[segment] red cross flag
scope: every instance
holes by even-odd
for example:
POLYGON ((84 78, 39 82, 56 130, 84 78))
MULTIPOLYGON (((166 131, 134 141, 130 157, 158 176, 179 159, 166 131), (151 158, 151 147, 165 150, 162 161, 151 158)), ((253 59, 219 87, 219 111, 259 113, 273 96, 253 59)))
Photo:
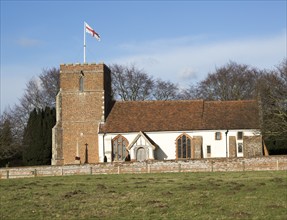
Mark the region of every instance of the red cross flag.
POLYGON ((100 35, 92 28, 85 22, 85 29, 86 33, 88 33, 94 37, 99 41, 100 41, 100 35))

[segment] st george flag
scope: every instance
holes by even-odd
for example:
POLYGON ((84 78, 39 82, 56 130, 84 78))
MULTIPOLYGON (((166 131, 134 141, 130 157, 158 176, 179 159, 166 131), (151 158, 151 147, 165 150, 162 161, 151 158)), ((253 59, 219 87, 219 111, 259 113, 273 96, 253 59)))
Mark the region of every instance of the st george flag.
POLYGON ((100 36, 94 29, 93 31, 93 27, 92 29, 85 21, 85 29, 86 33, 88 33, 94 37, 99 41, 100 41, 100 36))

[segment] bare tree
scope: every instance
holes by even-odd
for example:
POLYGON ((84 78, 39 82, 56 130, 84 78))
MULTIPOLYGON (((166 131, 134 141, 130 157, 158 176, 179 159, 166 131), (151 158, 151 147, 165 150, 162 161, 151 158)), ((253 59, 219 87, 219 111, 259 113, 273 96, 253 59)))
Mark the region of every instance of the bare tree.
POLYGON ((26 84, 26 88, 24 94, 20 100, 20 104, 21 104, 23 108, 28 109, 26 110, 30 113, 34 108, 39 109, 44 108, 46 105, 45 99, 45 95, 42 88, 39 80, 35 78, 33 78, 26 84))
POLYGON ((60 86, 60 76, 59 69, 54 67, 55 68, 48 69, 44 69, 39 77, 41 83, 42 93, 44 97, 43 96, 43 100, 45 104, 45 106, 54 107, 56 103, 55 102, 56 96, 59 90, 60 86))
POLYGON ((2 161, 6 162, 8 160, 13 158, 20 152, 19 145, 15 140, 15 139, 13 136, 12 129, 12 125, 8 117, 5 116, 7 115, 2 115, 0 119, 0 166, 2 161))
POLYGON ((191 84, 188 88, 181 89, 178 94, 178 99, 181 100, 189 100, 200 99, 198 98, 196 93, 197 89, 196 85, 191 84))
POLYGON ((55 102, 56 96, 59 90, 59 69, 55 68, 50 68, 52 69, 43 69, 42 73, 39 77, 35 78, 35 77, 30 80, 26 85, 25 93, 21 99, 21 105, 24 107, 29 107, 29 114, 34 108, 39 109, 43 109, 46 107, 53 107, 55 106, 55 102))
POLYGON ((139 69, 134 65, 129 66, 125 66, 116 64, 110 66, 112 77, 112 82, 113 94, 114 98, 123 100, 127 101, 128 100, 136 101, 137 100, 146 100, 151 98, 152 88, 153 90, 154 83, 153 79, 143 70, 139 69))
POLYGON ((256 69, 252 68, 247 65, 238 64, 234 62, 229 62, 228 64, 216 69, 214 73, 209 73, 206 79, 200 82, 194 87, 189 89, 193 91, 190 95, 198 99, 213 100, 236 100, 251 99, 255 97, 255 89, 256 81, 258 78, 258 72, 256 69))
POLYGON ((155 100, 173 100, 178 99, 178 96, 179 90, 177 85, 169 81, 164 81, 160 79, 157 79, 152 93, 155 100))
POLYGON ((266 138, 269 138, 279 140, 287 140, 287 58, 276 68, 278 69, 271 71, 263 71, 262 75, 258 83, 258 92, 262 107, 263 117, 262 132, 266 138))

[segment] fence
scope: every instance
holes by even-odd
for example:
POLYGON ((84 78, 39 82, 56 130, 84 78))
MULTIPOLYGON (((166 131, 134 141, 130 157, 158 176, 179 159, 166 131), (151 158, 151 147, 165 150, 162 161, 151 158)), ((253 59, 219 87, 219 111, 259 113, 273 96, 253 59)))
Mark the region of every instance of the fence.
POLYGON ((28 167, 6 168, 0 168, 0 179, 19 178, 29 177, 50 176, 80 175, 112 174, 144 173, 178 172, 213 172, 236 171, 284 170, 287 170, 287 155, 283 156, 271 156, 265 157, 243 158, 219 158, 191 160, 181 160, 159 161, 133 162, 128 162, 118 163, 120 162, 91 164, 77 165, 55 166, 42 166, 28 167))

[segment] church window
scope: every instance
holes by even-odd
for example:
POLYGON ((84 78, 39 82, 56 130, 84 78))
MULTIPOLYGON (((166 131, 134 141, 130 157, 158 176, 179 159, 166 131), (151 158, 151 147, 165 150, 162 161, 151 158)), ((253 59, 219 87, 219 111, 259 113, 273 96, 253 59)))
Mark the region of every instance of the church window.
POLYGON ((191 158, 191 141, 188 137, 187 142, 187 157, 190 158, 191 158))
POLYGON ((191 158, 191 153, 192 155, 191 148, 191 139, 188 135, 184 134, 180 136, 179 136, 176 141, 176 147, 177 151, 176 151, 178 160, 179 159, 186 159, 191 158))
POLYGON ((215 132, 215 140, 221 140, 221 132, 215 132))
POLYGON ((242 140, 243 138, 243 132, 242 131, 237 133, 237 138, 238 140, 242 140))
POLYGON ((209 145, 207 145, 207 157, 210 157, 211 155, 211 146, 209 145))
POLYGON ((207 153, 210 154, 211 152, 211 146, 209 145, 207 145, 207 153))
POLYGON ((121 135, 117 135, 112 141, 112 149, 113 161, 124 161, 127 155, 127 152, 126 147, 128 146, 128 142, 126 138, 125 138, 121 135))
POLYGON ((242 153, 243 151, 243 143, 238 143, 238 153, 242 153))

